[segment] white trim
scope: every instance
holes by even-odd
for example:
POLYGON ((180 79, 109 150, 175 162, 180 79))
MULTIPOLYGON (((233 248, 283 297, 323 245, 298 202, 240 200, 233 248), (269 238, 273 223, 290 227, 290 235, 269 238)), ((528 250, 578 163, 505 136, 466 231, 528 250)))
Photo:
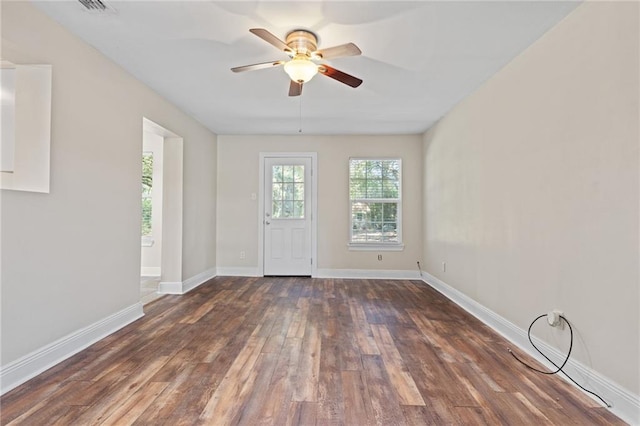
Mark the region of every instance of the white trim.
POLYGON ((218 267, 217 270, 217 276, 236 276, 255 277, 262 276, 262 273, 259 272, 259 268, 255 267, 218 267))
POLYGON ((159 282, 157 292, 159 294, 183 294, 182 286, 182 282, 159 282))
POLYGON ((211 268, 190 278, 182 282, 182 294, 186 293, 190 291, 203 284, 211 279, 216 277, 216 268, 211 268))
MULTIPOLYGON (((312 203, 311 226, 311 277, 317 276, 317 266, 318 262, 317 255, 317 239, 318 197, 318 186, 319 174, 317 156, 317 152, 259 152, 259 184, 258 207, 258 263, 256 275, 245 275, 248 276, 264 276, 264 219, 263 215, 264 211, 264 186, 265 188, 264 176, 265 172, 264 167, 265 158, 275 157, 276 158, 286 157, 303 158, 311 158, 312 167, 311 192, 312 203)), ((230 275, 220 273, 217 275, 230 275)), ((232 274, 237 275, 246 276, 243 274, 232 274)), ((245 269, 243 268, 231 268, 234 269, 245 269)))
POLYGON ((402 244, 377 244, 355 243, 348 243, 348 250, 351 251, 403 251, 405 246, 402 244))
POLYGON ((159 267, 142 267, 141 270, 141 276, 146 277, 160 277, 161 275, 161 268, 159 267))
MULTIPOLYGON (((520 328, 466 295, 426 272, 422 272, 422 280, 427 284, 477 318, 498 333, 544 365, 551 366, 548 362, 531 347, 525 330, 520 328)), ((640 425, 640 396, 636 395, 581 363, 577 361, 570 359, 564 369, 577 380, 581 378, 591 390, 601 395, 606 401, 612 405, 611 412, 626 422, 633 425, 640 425)), ((566 355, 545 342, 532 336, 535 343, 549 358, 562 360, 566 355)), ((563 374, 557 375, 574 386, 563 374)), ((588 396, 601 403, 591 395, 585 392, 588 396)))
POLYGON ((79 330, 78 330, 28 354, 0 368, 0 394, 3 394, 20 385, 48 369, 88 347, 98 341, 144 316, 142 303, 137 303, 79 330))
POLYGON ((182 295, 194 289, 200 285, 217 276, 216 272, 216 268, 211 268, 181 282, 159 282, 158 287, 157 294, 169 294, 182 295))
POLYGON ((318 269, 317 274, 313 277, 322 278, 341 278, 348 279, 352 278, 357 279, 388 279, 411 280, 415 280, 420 279, 419 272, 412 270, 372 270, 350 269, 318 269))

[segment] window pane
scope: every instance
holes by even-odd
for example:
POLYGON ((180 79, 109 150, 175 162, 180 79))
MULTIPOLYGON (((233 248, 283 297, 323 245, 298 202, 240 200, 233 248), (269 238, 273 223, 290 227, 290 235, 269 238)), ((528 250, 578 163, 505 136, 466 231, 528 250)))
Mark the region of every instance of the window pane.
POLYGON ((366 161, 362 160, 350 160, 350 177, 357 179, 366 179, 366 161))
POLYGON ((382 190, 382 181, 380 180, 367 180, 366 188, 366 198, 382 198, 383 193, 382 190))
POLYGON ((304 201, 294 201, 294 215, 292 215, 296 218, 304 218, 304 201))
POLYGON ((383 218, 383 203, 369 203, 370 213, 370 220, 373 222, 382 222, 383 218))
POLYGON ((355 242, 362 243, 366 242, 366 230, 365 230, 358 229, 353 231, 352 236, 352 241, 355 242))
POLYGON ((142 198, 142 236, 151 236, 152 234, 151 217, 152 219, 152 202, 151 198, 142 198))
POLYGON ((282 200, 282 184, 280 183, 273 183, 272 186, 272 198, 274 201, 277 200, 282 200))
POLYGON ((283 179, 282 177, 283 182, 293 182, 294 180, 294 166, 288 165, 284 166, 282 166, 283 174, 283 179))
POLYGON ((282 217, 282 201, 278 200, 273 200, 272 207, 272 217, 274 218, 278 218, 282 217))
POLYGON ((397 204, 395 203, 384 203, 383 212, 383 218, 384 222, 394 222, 396 221, 397 213, 397 204))
POLYGON ((286 200, 293 200, 294 198, 294 184, 292 183, 287 183, 283 184, 283 199, 286 200))
POLYGON ((297 183, 295 184, 294 193, 294 200, 304 200, 304 184, 302 183, 297 183))
POLYGON ((370 228, 367 234, 367 242, 382 242, 382 224, 372 223, 370 228))
POLYGON ((366 198, 366 179, 352 179, 350 186, 350 195, 351 199, 361 199, 366 198))
POLYGON ((383 178, 391 180, 398 180, 399 176, 399 163, 395 160, 388 160, 383 162, 382 167, 382 172, 383 178))
POLYGON ((304 182, 304 166, 294 166, 294 181, 297 182, 304 182))
POLYGON ((282 182, 282 166, 278 165, 276 166, 272 166, 272 181, 275 182, 282 182))
POLYGON ((291 218, 294 214, 294 212, 293 201, 284 201, 282 204, 282 217, 287 218, 291 218))
POLYGON ((367 161, 367 179, 376 179, 376 178, 380 179, 382 176, 382 162, 380 161, 367 161))
POLYGON ((154 161, 153 153, 149 152, 144 152, 142 156, 142 236, 152 236, 152 201, 153 177, 153 159, 154 161))
POLYGON ((383 240, 386 241, 392 242, 396 242, 398 241, 397 236, 397 224, 395 223, 385 223, 382 228, 383 234, 383 240))
POLYGON ((396 181, 392 181, 384 180, 383 183, 383 198, 399 198, 399 183, 396 181))

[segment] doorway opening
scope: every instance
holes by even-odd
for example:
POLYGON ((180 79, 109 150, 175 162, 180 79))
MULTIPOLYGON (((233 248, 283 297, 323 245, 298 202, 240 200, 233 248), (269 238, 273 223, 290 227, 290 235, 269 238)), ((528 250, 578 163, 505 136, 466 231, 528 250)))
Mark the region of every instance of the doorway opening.
POLYGON ((140 291, 142 304, 150 302, 162 294, 173 292, 167 290, 182 285, 182 213, 183 139, 177 135, 150 120, 143 118, 142 180, 141 237, 140 291))
POLYGON ((141 246, 141 302, 147 303, 155 299, 158 295, 157 291, 161 275, 162 241, 162 207, 163 185, 163 153, 164 137, 147 129, 143 129, 142 176, 142 223, 141 246))

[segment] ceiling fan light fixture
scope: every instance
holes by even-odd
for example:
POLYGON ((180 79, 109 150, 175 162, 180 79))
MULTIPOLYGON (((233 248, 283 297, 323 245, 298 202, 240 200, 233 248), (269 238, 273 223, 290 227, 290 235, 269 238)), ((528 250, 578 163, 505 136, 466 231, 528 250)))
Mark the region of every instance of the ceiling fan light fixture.
POLYGON ((318 66, 313 62, 307 58, 298 56, 287 62, 284 66, 285 71, 294 82, 303 83, 309 82, 318 71, 318 66))

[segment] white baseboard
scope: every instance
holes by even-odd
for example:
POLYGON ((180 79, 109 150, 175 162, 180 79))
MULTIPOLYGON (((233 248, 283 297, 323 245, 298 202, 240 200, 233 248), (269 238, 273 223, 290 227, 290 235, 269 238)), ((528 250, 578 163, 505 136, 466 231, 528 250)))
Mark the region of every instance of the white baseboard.
POLYGON ((182 294, 186 293, 192 290, 200 285, 217 276, 216 273, 216 268, 212 268, 185 280, 182 284, 182 294))
POLYGON ((255 277, 262 276, 262 274, 259 274, 257 267, 218 267, 217 270, 217 276, 238 276, 255 277))
POLYGON ((161 281, 158 285, 157 294, 183 294, 182 286, 182 282, 171 282, 161 281))
MULTIPOLYGON (((324 269, 318 268, 313 278, 342 278, 347 279, 351 278, 370 279, 411 279, 420 280, 419 272, 412 270, 381 270, 347 269, 324 269)), ((249 267, 219 267, 217 270, 217 276, 239 276, 254 277, 263 276, 259 272, 257 268, 249 267)))
POLYGON ((161 281, 158 285, 157 294, 175 294, 179 295, 184 294, 190 291, 209 280, 217 276, 216 273, 216 268, 211 268, 188 279, 182 282, 167 282, 161 281))
POLYGON ((413 279, 417 280, 420 279, 418 271, 412 270, 375 270, 353 269, 322 269, 318 268, 316 277, 319 278, 368 279, 401 279, 399 280, 413 279))
MULTIPOLYGON (((544 365, 548 366, 550 370, 556 370, 545 359, 532 348, 527 336, 527 332, 497 314, 466 295, 426 272, 422 272, 423 281, 448 298, 534 358, 544 365)), ((593 370, 577 361, 570 359, 564 369, 569 374, 578 381, 583 380, 582 385, 599 394, 611 405, 610 411, 631 425, 640 425, 640 396, 634 394, 593 370)), ((533 337, 535 344, 553 360, 563 360, 567 355, 547 343, 533 337)), ((557 375, 575 386, 563 374, 557 375)), ((591 394, 585 394, 595 399, 591 394)))
POLYGON ((99 321, 66 336, 0 368, 0 395, 9 391, 57 364, 81 351, 96 342, 144 316, 142 303, 136 303, 99 321))

